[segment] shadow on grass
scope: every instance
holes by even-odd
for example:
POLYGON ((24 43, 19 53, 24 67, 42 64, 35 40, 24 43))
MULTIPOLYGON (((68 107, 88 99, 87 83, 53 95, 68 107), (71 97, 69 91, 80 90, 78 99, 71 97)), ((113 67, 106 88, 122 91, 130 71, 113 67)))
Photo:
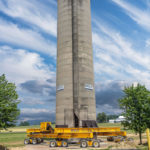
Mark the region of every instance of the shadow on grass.
POLYGON ((139 144, 137 144, 139 145, 135 147, 141 150, 148 150, 148 143, 146 142, 147 143, 139 144))

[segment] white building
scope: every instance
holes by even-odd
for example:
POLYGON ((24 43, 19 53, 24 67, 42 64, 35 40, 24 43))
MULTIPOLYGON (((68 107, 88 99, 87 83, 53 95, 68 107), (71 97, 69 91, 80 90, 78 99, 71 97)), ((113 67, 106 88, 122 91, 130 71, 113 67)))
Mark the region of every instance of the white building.
POLYGON ((112 120, 113 119, 109 120, 109 123, 119 123, 125 120, 125 117, 124 116, 120 116, 116 119, 112 120))
POLYGON ((115 120, 109 120, 109 123, 115 123, 115 120))

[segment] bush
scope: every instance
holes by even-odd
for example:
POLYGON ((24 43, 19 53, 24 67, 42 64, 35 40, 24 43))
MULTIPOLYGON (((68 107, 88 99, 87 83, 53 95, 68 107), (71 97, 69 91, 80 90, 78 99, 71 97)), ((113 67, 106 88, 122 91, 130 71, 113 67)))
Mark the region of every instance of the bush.
POLYGON ((29 122, 25 121, 23 122, 21 122, 19 126, 29 126, 31 124, 29 122))

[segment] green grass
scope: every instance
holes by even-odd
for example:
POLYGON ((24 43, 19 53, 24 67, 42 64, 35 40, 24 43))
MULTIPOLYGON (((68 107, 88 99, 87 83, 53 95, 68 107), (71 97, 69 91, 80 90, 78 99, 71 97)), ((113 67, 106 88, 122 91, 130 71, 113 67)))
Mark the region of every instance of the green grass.
POLYGON ((22 140, 26 137, 26 133, 3 133, 1 134, 0 135, 0 143, 12 142, 16 142, 20 140, 22 140))
MULTIPOLYGON (((31 126, 19 126, 8 128, 9 129, 5 132, 0 132, 0 145, 3 145, 7 147, 17 147, 24 146, 24 140, 26 137, 26 132, 15 132, 19 129, 23 129, 23 130, 27 129, 40 128, 40 125, 33 125, 31 126)), ((52 126, 54 127, 55 125, 53 124, 52 126)))
POLYGON ((122 127, 121 124, 122 123, 98 123, 98 126, 101 127, 122 127))
POLYGON ((127 134, 130 134, 135 132, 131 130, 128 130, 124 129, 124 127, 120 124, 122 123, 98 123, 98 126, 101 127, 120 127, 121 129, 122 130, 127 132, 127 134))
POLYGON ((3 145, 9 147, 14 147, 23 146, 24 144, 24 140, 26 137, 26 133, 0 133, 0 145, 3 145))
POLYGON ((30 129, 36 128, 40 128, 40 125, 33 125, 31 126, 19 126, 8 128, 11 129, 25 129, 23 128, 27 129, 29 129, 32 128, 30 129))
POLYGON ((142 144, 144 145, 140 145, 136 146, 137 149, 144 150, 148 150, 148 145, 146 144, 142 144))
MULTIPOLYGON (((40 125, 33 125, 29 126, 18 126, 10 128, 11 129, 25 129, 23 128, 28 129, 33 129, 38 128, 36 129, 40 128, 40 125)), ((52 124, 53 129, 55 126, 55 124, 52 124)))

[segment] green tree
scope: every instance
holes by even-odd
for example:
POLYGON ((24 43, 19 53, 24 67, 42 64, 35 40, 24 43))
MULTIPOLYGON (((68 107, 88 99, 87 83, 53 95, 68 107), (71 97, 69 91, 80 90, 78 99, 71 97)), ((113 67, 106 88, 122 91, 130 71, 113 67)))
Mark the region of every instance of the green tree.
POLYGON ((30 124, 30 123, 26 121, 22 121, 24 122, 21 122, 19 126, 29 126, 30 124))
POLYGON ((19 109, 17 108, 18 102, 19 104, 18 95, 16 91, 16 87, 15 84, 11 83, 9 83, 6 79, 4 74, 0 76, 0 128, 2 129, 6 129, 7 127, 14 126, 16 122, 17 118, 20 113, 19 109))
POLYGON ((118 115, 107 115, 107 120, 114 119, 116 119, 120 116, 118 115))
POLYGON ((143 86, 139 84, 136 87, 132 85, 133 86, 127 87, 125 87, 123 91, 124 91, 125 94, 123 98, 119 100, 120 107, 123 111, 123 114, 122 114, 126 119, 126 120, 122 122, 123 126, 133 130, 137 133, 139 133, 140 144, 142 144, 142 134, 148 126, 148 125, 150 121, 150 115, 149 117, 150 111, 150 91, 149 91, 143 86))
POLYGON ((98 123, 102 123, 106 122, 106 118, 107 120, 106 115, 103 111, 102 113, 98 113, 97 116, 97 121, 98 123))

